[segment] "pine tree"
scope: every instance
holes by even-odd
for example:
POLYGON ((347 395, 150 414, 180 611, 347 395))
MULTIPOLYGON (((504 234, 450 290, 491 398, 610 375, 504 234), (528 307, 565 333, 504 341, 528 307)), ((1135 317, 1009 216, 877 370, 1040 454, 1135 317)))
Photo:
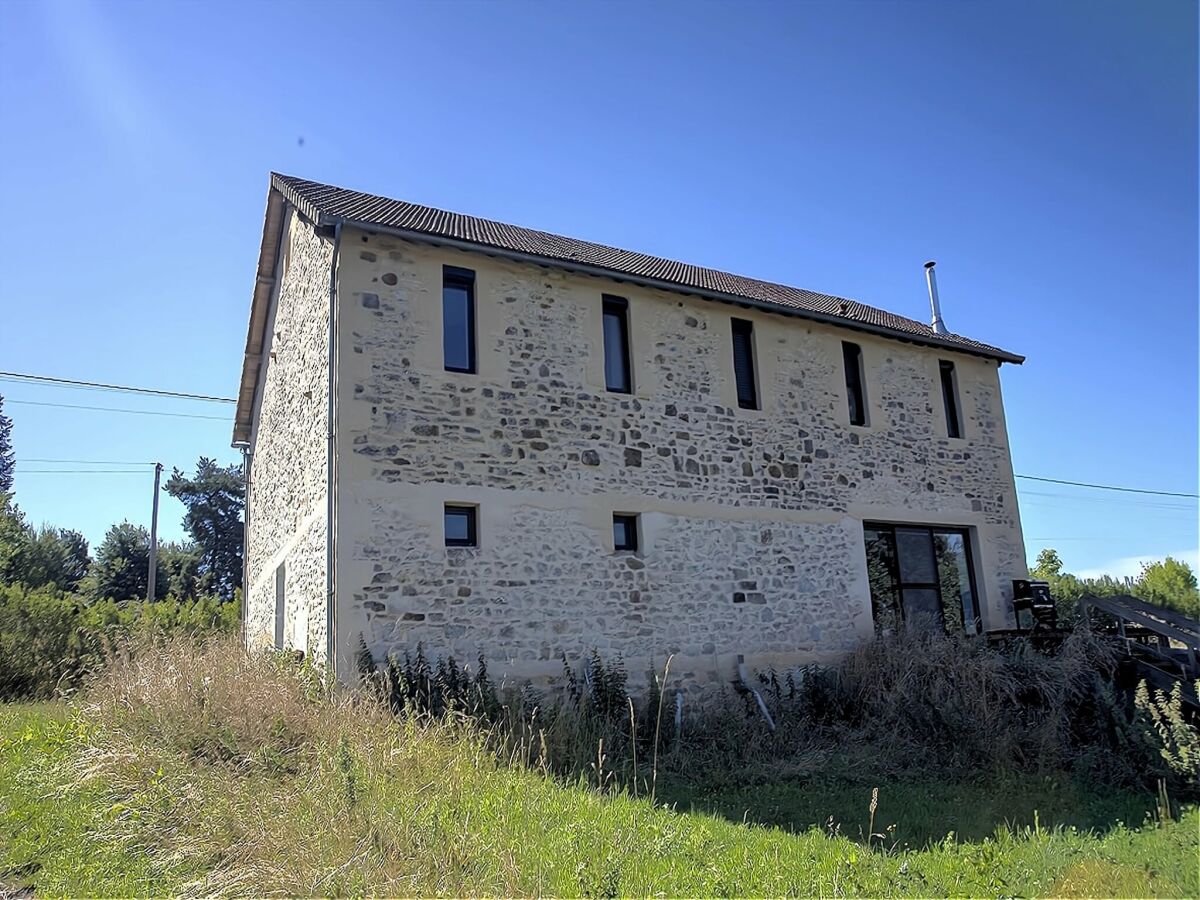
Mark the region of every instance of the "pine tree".
POLYGON ((200 457, 194 477, 190 478, 176 468, 164 489, 186 506, 184 524, 199 558, 199 588, 202 593, 214 593, 226 600, 231 599, 242 582, 244 483, 240 465, 222 467, 212 459, 200 457))
POLYGON ((15 460, 11 437, 13 425, 12 420, 3 414, 3 396, 0 394, 0 494, 6 494, 12 491, 15 460))

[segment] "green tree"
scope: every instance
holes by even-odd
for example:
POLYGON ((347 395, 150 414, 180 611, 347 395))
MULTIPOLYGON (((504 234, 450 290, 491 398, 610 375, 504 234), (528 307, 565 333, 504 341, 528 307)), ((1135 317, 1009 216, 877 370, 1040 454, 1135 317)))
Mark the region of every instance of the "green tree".
POLYGON ((0 396, 0 495, 11 492, 13 484, 13 472, 15 464, 15 459, 11 437, 13 424, 11 418, 3 414, 3 396, 0 396))
POLYGON ((87 573, 91 562, 86 539, 77 531, 44 525, 38 529, 27 528, 26 538, 14 571, 9 573, 10 581, 24 584, 31 589, 52 586, 64 591, 73 592, 87 573))
POLYGON ((180 600, 192 600, 200 596, 200 559, 198 554, 190 544, 184 543, 168 542, 159 546, 159 558, 167 575, 167 595, 180 600))
POLYGON ((10 494, 0 493, 0 582, 8 584, 16 583, 16 576, 28 542, 28 527, 20 510, 13 501, 10 494))
POLYGON ((1168 556, 1162 561, 1144 565, 1134 587, 1137 595, 1154 604, 1173 609, 1195 618, 1200 618, 1200 592, 1198 588, 1196 575, 1186 563, 1168 556))
POLYGON ((210 458, 200 457, 194 477, 188 478, 179 468, 174 470, 164 489, 185 505, 184 526, 190 536, 199 558, 199 590, 205 593, 214 593, 226 600, 231 600, 242 582, 244 483, 240 465, 222 467, 210 458))
POLYGON ((1063 573, 1063 563, 1056 549, 1051 548, 1044 548, 1038 555, 1035 564, 1030 571, 1031 578, 1048 581, 1060 577, 1063 573))
MULTIPOLYGON (((110 599, 118 602, 145 599, 148 590, 149 534, 146 528, 125 521, 110 528, 97 550, 91 576, 93 582, 92 589, 95 599, 110 599)), ((156 569, 156 599, 164 599, 169 589, 168 574, 160 555, 156 569)))

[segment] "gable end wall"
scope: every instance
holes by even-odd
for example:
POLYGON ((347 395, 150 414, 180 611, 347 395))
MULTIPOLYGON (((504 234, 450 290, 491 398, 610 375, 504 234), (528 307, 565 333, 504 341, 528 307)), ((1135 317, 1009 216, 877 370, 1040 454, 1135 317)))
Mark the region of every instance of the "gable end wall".
POLYGON ((251 483, 248 504, 250 526, 247 553, 246 636, 249 646, 271 646, 275 637, 277 571, 284 566, 284 646, 304 650, 317 660, 327 657, 327 615, 329 292, 333 244, 317 235, 310 224, 291 211, 284 232, 278 267, 279 281, 264 348, 264 365, 252 439, 251 483))

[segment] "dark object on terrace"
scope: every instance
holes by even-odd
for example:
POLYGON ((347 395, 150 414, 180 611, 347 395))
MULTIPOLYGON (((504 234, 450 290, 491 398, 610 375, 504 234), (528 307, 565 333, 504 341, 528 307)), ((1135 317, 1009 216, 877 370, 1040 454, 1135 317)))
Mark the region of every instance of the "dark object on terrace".
POLYGON ((1044 581, 1020 579, 1013 581, 1013 607, 1018 631, 1040 632, 1057 630, 1058 626, 1056 606, 1050 592, 1049 582, 1044 581))

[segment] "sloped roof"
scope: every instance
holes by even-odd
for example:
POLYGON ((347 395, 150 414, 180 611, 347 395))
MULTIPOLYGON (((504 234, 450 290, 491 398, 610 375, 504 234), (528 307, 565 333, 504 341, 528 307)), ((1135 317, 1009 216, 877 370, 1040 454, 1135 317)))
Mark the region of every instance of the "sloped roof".
MULTIPOLYGON (((317 225, 347 224, 432 243, 444 244, 665 289, 690 293, 716 300, 753 306, 788 315, 794 315, 933 347, 939 347, 1015 364, 1025 361, 1020 355, 956 334, 937 334, 925 323, 847 299, 549 233, 319 183, 272 172, 263 248, 260 255, 258 286, 273 280, 263 266, 273 266, 275 250, 266 243, 278 240, 278 224, 272 225, 272 211, 282 197, 317 225)), ((253 309, 234 441, 247 440, 256 376, 247 381, 251 361, 257 367, 262 339, 254 340, 256 313, 253 309)), ((256 287, 255 307, 260 301, 256 287)))

